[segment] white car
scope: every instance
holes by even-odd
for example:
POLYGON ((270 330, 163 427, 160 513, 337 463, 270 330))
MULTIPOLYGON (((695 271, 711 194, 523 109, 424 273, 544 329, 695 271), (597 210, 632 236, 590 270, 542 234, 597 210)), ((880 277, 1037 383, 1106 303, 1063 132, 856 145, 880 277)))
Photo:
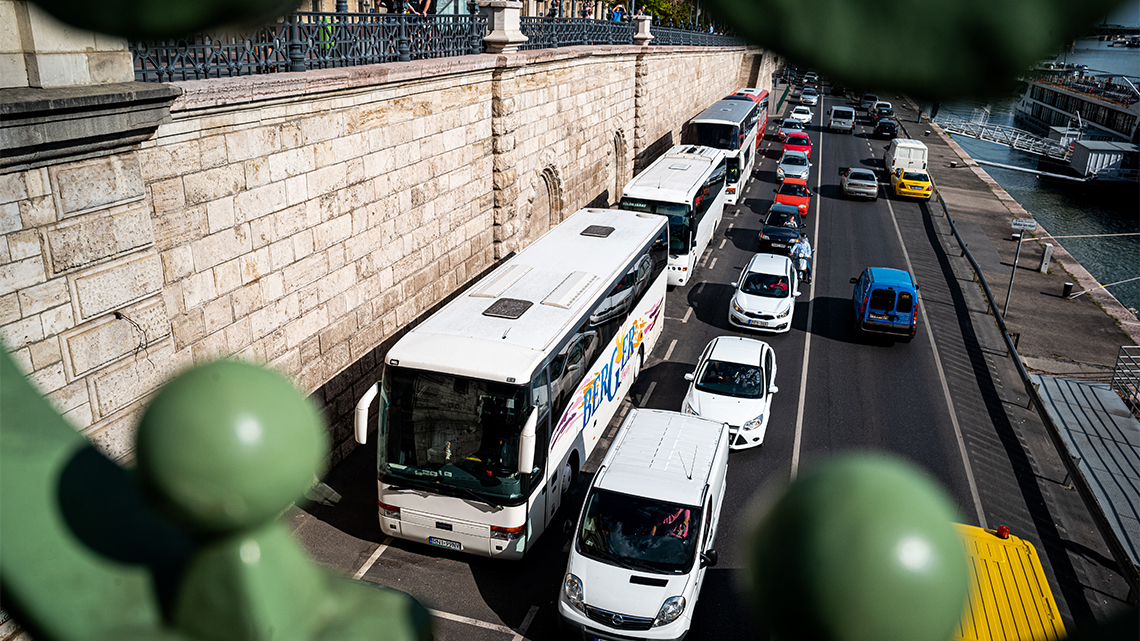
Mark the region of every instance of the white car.
POLYGON ((728 320, 731 326, 782 333, 789 331, 794 309, 795 297, 799 295, 797 273, 790 257, 773 254, 755 254, 744 269, 737 282, 731 284, 735 289, 729 308, 728 320))
POLYGON ((807 180, 809 176, 809 170, 812 165, 809 160, 805 152, 793 150, 786 150, 781 157, 776 170, 777 180, 782 182, 786 178, 798 178, 807 180))
POLYGON ((805 106, 800 105, 794 108, 788 117, 789 119, 796 120, 806 125, 810 123, 814 115, 812 110, 805 106))
POLYGON ((694 372, 684 375, 691 383, 681 411, 728 424, 730 434, 729 449, 743 449, 762 445, 770 413, 772 397, 779 390, 775 384, 776 364, 774 351, 766 342, 742 337, 722 336, 714 339, 704 350, 694 372))
POLYGON ((809 87, 804 89, 801 94, 800 99, 801 104, 806 105, 817 105, 819 97, 817 91, 809 87))

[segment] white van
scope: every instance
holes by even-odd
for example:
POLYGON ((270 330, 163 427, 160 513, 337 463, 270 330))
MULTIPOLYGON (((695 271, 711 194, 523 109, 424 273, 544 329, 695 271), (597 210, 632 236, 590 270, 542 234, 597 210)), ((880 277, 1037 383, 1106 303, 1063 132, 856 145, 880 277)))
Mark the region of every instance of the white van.
POLYGON ((884 157, 884 165, 888 175, 898 169, 922 171, 926 170, 928 161, 928 150, 925 144, 919 141, 911 139, 896 138, 891 141, 884 157))
POLYGON ((853 132, 855 121, 855 111, 853 108, 844 106, 838 106, 831 108, 828 112, 829 118, 827 127, 833 131, 845 131, 849 133, 853 132))
POLYGON ((589 489, 576 529, 568 520, 565 528, 574 537, 559 601, 560 623, 574 638, 605 639, 680 639, 688 632, 707 567, 717 564, 714 542, 725 492, 730 437, 728 425, 695 416, 660 410, 632 409, 618 432, 589 489))

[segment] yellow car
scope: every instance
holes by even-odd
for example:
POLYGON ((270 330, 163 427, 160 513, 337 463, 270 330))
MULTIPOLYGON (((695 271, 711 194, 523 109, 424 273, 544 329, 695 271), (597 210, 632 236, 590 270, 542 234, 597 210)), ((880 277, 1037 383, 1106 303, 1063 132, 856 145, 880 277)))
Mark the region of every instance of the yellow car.
POLYGON ((891 185, 896 196, 908 196, 921 198, 929 200, 932 194, 931 182, 928 174, 918 171, 906 170, 901 168, 894 171, 891 175, 891 185))

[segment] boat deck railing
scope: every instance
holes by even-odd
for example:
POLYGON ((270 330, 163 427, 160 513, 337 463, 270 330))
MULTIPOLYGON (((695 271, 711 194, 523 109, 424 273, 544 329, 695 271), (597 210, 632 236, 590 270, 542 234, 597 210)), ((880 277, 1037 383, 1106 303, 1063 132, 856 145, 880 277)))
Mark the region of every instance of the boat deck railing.
POLYGON ((1056 140, 1040 136, 1011 126, 994 124, 983 121, 966 119, 948 114, 937 117, 935 121, 948 133, 956 134, 1004 145, 1022 151, 1058 159, 1067 159, 1069 155, 1069 148, 1056 140))

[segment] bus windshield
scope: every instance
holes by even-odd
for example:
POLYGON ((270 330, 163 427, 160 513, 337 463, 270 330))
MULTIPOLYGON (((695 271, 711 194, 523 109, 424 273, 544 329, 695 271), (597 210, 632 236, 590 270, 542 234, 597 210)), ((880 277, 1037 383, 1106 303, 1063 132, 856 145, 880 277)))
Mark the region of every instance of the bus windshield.
POLYGON ((522 475, 517 471, 520 434, 527 417, 528 398, 527 387, 446 374, 389 366, 385 375, 385 390, 389 396, 385 420, 381 424, 386 432, 379 436, 379 477, 382 482, 473 498, 496 505, 522 502, 528 494, 529 475, 522 475))
POLYGON ((693 507, 596 489, 588 499, 578 539, 578 550, 583 555, 605 563, 651 572, 666 574, 683 574, 693 566, 701 524, 701 509, 693 507))
POLYGON ((740 148, 740 140, 739 127, 731 124, 719 123, 692 123, 692 144, 712 147, 724 150, 734 150, 740 148))
POLYGON ((669 253, 674 256, 687 254, 692 244, 692 225, 691 208, 686 204, 652 201, 622 197, 618 207, 623 210, 650 213, 667 216, 669 220, 670 246, 669 253))

